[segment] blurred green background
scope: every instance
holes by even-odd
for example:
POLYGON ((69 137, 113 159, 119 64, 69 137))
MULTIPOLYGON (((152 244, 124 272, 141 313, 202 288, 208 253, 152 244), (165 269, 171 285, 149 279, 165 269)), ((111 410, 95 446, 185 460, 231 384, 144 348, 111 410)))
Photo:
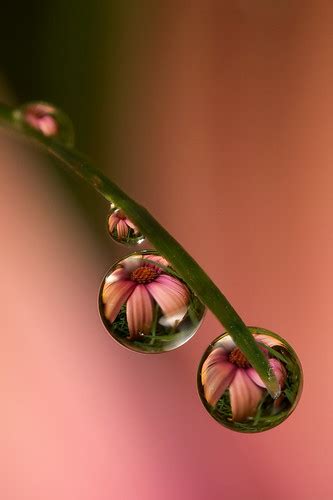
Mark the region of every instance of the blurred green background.
MULTIPOLYGON (((130 76, 131 66, 139 39, 154 25, 146 21, 148 17, 154 15, 154 3, 147 9, 148 3, 111 1, 91 2, 74 0, 70 2, 61 0, 55 2, 30 1, 26 2, 7 2, 1 6, 3 23, 0 38, 0 75, 10 90, 10 104, 19 105, 29 101, 40 100, 50 102, 64 110, 73 121, 76 133, 76 147, 96 160, 98 167, 103 170, 103 144, 113 151, 113 176, 117 177, 121 155, 119 144, 119 130, 129 110, 128 105, 131 89, 136 84, 130 76), (141 36, 134 36, 137 25, 141 36), (102 116, 108 112, 107 120, 102 116)), ((55 169, 54 175, 58 176, 82 209, 97 238, 101 236, 100 225, 105 225, 105 204, 100 198, 93 195, 91 189, 59 169, 55 169)))

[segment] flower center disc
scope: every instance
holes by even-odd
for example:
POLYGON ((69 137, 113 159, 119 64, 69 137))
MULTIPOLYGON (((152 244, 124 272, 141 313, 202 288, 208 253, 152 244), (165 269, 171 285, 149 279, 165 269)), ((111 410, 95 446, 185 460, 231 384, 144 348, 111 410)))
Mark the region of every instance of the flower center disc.
POLYGON ((130 277, 132 281, 134 281, 141 284, 149 283, 153 281, 157 278, 158 274, 158 273, 154 268, 146 266, 142 267, 140 267, 136 269, 132 272, 130 277))
POLYGON ((234 364, 241 368, 248 368, 251 366, 244 354, 243 354, 239 348, 234 348, 229 355, 229 361, 234 364))
POLYGON ((118 209, 116 212, 117 217, 122 220, 126 219, 126 217, 125 213, 121 210, 118 209))

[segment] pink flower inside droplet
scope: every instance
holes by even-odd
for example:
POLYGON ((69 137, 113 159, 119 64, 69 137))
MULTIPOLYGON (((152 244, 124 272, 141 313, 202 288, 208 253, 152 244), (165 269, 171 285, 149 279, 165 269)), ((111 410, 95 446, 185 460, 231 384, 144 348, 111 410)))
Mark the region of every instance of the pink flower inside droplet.
POLYGON ((54 115, 55 113, 55 108, 47 104, 38 103, 27 106, 24 111, 24 117, 26 122, 32 127, 40 131, 46 136, 54 136, 58 134, 59 128, 57 121, 54 115))
MULTIPOLYGON (((257 373, 251 366, 244 355, 235 344, 228 334, 215 344, 214 348, 203 363, 201 371, 201 380, 206 400, 211 406, 215 406, 226 390, 229 389, 230 400, 233 419, 235 421, 241 422, 254 415, 266 389, 265 385, 257 373)), ((271 368, 277 379, 281 388, 283 388, 287 374, 284 366, 278 359, 270 358, 264 345, 270 347, 283 345, 280 341, 266 335, 259 334, 255 334, 254 339, 259 342, 271 368)))
POLYGON ((135 235, 133 236, 139 235, 139 231, 135 225, 129 220, 122 210, 116 209, 110 216, 108 220, 108 226, 111 236, 116 229, 116 239, 120 241, 126 240, 129 236, 131 232, 135 235))
POLYGON ((106 277, 102 291, 102 299, 105 316, 111 324, 116 318, 122 306, 126 303, 126 316, 131 340, 138 338, 143 333, 149 333, 152 325, 154 309, 157 303, 163 314, 159 321, 170 326, 177 325, 185 316, 190 297, 189 289, 176 277, 168 273, 165 269, 169 264, 162 256, 150 254, 134 255, 123 260, 117 268, 106 277))

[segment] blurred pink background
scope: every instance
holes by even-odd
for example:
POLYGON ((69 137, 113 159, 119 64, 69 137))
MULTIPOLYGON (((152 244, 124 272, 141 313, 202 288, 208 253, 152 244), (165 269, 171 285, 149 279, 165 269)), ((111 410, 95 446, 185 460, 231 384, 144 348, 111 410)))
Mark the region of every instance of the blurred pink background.
POLYGON ((54 166, 0 131, 1 266, 0 297, 2 345, 0 367, 1 408, 0 421, 0 499, 5 500, 169 500, 298 499, 332 499, 332 400, 330 387, 332 346, 332 168, 333 8, 330 2, 281 2, 237 0, 227 7, 220 2, 178 7, 177 16, 167 6, 158 8, 161 20, 143 34, 135 24, 125 45, 133 63, 119 65, 118 82, 136 81, 119 106, 122 112, 116 132, 107 125, 112 112, 107 85, 101 90, 105 95, 105 107, 100 113, 97 129, 102 131, 100 155, 106 171, 159 219, 209 273, 249 325, 261 326, 279 333, 294 347, 302 362, 305 376, 303 396, 294 414, 282 425, 264 434, 242 435, 221 428, 204 410, 196 393, 196 368, 206 345, 223 330, 210 313, 196 336, 179 350, 157 356, 141 356, 121 348, 106 333, 96 311, 99 282, 121 251, 109 240, 100 248, 92 229, 54 174, 54 166), (107 141, 111 134, 117 144, 117 165, 107 141))

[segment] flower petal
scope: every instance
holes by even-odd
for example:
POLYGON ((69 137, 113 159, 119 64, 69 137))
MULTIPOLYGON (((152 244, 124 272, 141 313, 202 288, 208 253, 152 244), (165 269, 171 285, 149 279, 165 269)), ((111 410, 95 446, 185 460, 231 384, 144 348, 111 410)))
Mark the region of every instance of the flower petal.
POLYGON ((232 413, 234 422, 235 421, 241 422, 254 415, 258 405, 263 395, 264 391, 253 382, 247 374, 246 370, 238 368, 234 378, 229 388, 232 413))
POLYGON ((127 218, 125 218, 124 221, 127 225, 129 227, 134 230, 135 233, 139 232, 138 231, 137 227, 127 218))
MULTIPOLYGON (((274 373, 281 388, 283 387, 287 376, 286 370, 282 363, 278 360, 274 358, 268 359, 268 361, 274 373)), ((266 388, 266 386, 256 371, 252 368, 247 368, 247 374, 255 384, 256 383, 259 387, 266 388)))
POLYGON ((120 219, 117 225, 117 234, 119 239, 121 240, 126 238, 128 234, 128 227, 124 220, 120 219))
POLYGON ((176 278, 164 274, 159 276, 156 280, 147 285, 147 289, 155 300, 159 305, 166 316, 171 316, 179 312, 184 310, 188 303, 189 297, 189 293, 185 286, 176 278))
POLYGON ((155 282, 163 284, 163 286, 167 288, 180 295, 183 299, 184 303, 188 304, 187 303, 189 299, 189 291, 185 284, 180 281, 180 280, 173 276, 162 273, 155 281, 155 282))
POLYGON ((223 362, 227 362, 228 360, 228 353, 222 348, 214 348, 211 352, 207 357, 202 365, 201 374, 202 383, 205 384, 206 382, 206 378, 208 370, 212 365, 223 362))
POLYGON ((124 304, 133 291, 136 286, 135 282, 129 281, 120 280, 109 284, 105 284, 103 290, 102 295, 102 299, 105 305, 104 309, 104 313, 106 317, 111 323, 114 321, 118 314, 122 305, 124 304))
POLYGON ((112 214, 109 218, 108 223, 109 232, 112 233, 115 227, 119 220, 119 218, 116 214, 112 214))
POLYGON ((130 338, 134 338, 141 332, 147 333, 151 329, 153 317, 153 309, 152 300, 150 295, 143 284, 138 284, 127 302, 126 310, 128 326, 130 334, 130 338))
POLYGON ((205 398, 210 405, 215 406, 217 402, 221 397, 232 381, 237 370, 236 366, 229 362, 225 361, 226 357, 224 350, 219 349, 215 349, 208 357, 203 364, 201 372, 201 378, 204 389, 205 398))

